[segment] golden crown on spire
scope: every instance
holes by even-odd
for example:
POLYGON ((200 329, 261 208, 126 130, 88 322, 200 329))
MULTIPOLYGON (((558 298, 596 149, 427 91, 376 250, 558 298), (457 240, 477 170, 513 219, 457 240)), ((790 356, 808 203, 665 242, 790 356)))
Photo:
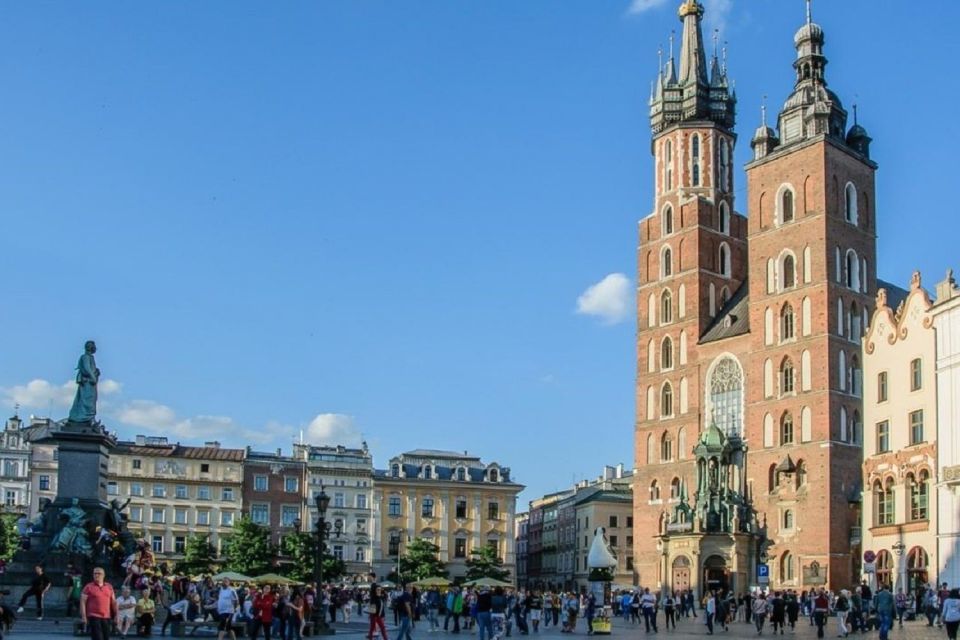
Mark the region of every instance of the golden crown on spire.
POLYGON ((684 0, 679 9, 678 14, 682 21, 687 15, 695 14, 699 16, 702 16, 704 12, 703 6, 696 0, 684 0))

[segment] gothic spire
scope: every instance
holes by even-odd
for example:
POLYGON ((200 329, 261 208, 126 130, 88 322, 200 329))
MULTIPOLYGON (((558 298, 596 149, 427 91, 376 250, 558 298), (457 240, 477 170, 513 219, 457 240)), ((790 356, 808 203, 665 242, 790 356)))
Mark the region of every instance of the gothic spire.
POLYGON ((708 84, 706 61, 704 51, 701 27, 701 21, 704 11, 703 6, 696 0, 685 0, 679 10, 679 15, 683 23, 683 33, 680 58, 680 70, 679 81, 684 84, 708 84))

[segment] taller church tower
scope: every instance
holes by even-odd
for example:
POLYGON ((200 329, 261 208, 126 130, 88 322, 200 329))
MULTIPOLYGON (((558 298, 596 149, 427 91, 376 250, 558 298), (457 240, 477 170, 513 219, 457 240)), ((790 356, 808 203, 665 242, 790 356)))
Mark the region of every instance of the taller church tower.
POLYGON ((805 587, 851 584, 858 573, 859 545, 857 502, 860 489, 862 389, 860 354, 861 337, 870 317, 876 283, 874 164, 869 157, 870 138, 859 124, 847 130, 848 113, 825 79, 824 30, 812 21, 808 1, 806 22, 794 36, 796 85, 777 117, 779 136, 763 123, 752 138, 753 160, 746 167, 749 204, 749 316, 753 338, 749 366, 754 382, 747 388, 747 439, 754 444, 750 468, 755 508, 765 515, 767 540, 764 551, 774 585, 805 587))

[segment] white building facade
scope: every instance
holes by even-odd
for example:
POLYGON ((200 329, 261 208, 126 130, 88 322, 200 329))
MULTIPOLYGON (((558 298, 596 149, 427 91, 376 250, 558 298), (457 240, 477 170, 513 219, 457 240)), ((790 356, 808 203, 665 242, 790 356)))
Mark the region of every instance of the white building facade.
POLYGON ((936 345, 937 399, 938 403, 937 464, 938 471, 937 500, 940 517, 937 535, 937 562, 939 573, 939 582, 946 582, 952 586, 960 585, 960 437, 956 431, 960 421, 960 293, 952 274, 949 270, 947 276, 936 288, 937 299, 932 311, 936 333, 936 345))

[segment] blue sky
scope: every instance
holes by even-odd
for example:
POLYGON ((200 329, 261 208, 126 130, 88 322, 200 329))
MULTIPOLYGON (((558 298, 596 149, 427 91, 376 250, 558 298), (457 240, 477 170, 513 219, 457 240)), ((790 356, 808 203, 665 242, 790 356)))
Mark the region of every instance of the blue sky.
MULTIPOLYGON (((603 463, 632 465, 634 334, 632 303, 637 223, 652 207, 647 98, 657 68, 657 48, 675 28, 678 0, 358 1, 346 2, 16 3, 5 5, 0 22, 0 190, 5 347, 0 367, 0 401, 24 414, 65 416, 72 392, 67 384, 85 338, 99 341, 104 421, 125 436, 151 432, 187 442, 216 438, 227 444, 285 448, 302 431, 313 442, 369 442, 381 467, 397 452, 420 447, 466 450, 513 467, 516 479, 529 486, 521 501, 599 473, 603 463)), ((903 283, 920 267, 930 288, 956 260, 952 191, 956 133, 955 32, 960 4, 848 1, 814 3, 814 17, 827 30, 828 81, 873 135, 878 176, 879 276, 903 283)), ((745 163, 764 94, 774 112, 792 89, 792 38, 805 13, 801 0, 708 0, 707 31, 719 26, 739 98, 737 164, 745 163)))

